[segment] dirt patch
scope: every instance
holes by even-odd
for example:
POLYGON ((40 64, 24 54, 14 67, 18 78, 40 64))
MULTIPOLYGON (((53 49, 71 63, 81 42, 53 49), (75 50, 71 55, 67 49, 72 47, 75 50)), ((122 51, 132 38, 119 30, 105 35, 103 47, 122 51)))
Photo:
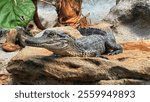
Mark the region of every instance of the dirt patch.
POLYGON ((139 41, 137 42, 127 42, 122 44, 122 45, 125 51, 126 50, 135 50, 148 51, 149 53, 150 49, 150 41, 139 41))
POLYGON ((122 44, 124 51, 123 53, 116 55, 109 56, 108 55, 109 59, 121 62, 124 66, 128 66, 132 68, 140 68, 147 67, 147 71, 150 67, 150 41, 138 41, 136 42, 130 42, 122 43, 122 44))
POLYGON ((0 74, 0 85, 7 85, 11 83, 11 79, 10 75, 0 74))

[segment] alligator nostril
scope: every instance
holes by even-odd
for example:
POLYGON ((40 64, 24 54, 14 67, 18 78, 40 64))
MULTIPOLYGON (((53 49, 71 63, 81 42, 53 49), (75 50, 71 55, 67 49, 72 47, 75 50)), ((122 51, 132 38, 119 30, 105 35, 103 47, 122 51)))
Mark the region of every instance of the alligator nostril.
POLYGON ((36 44, 37 44, 34 40, 30 39, 26 39, 25 42, 27 45, 36 44))
POLYGON ((34 43, 28 40, 25 40, 25 43, 28 44, 34 43))

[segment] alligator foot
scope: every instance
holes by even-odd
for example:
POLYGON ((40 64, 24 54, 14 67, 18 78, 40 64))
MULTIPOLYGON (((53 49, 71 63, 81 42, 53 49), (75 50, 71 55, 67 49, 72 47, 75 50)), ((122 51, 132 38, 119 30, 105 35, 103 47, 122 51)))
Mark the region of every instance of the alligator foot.
POLYGON ((98 56, 104 59, 109 60, 107 57, 100 55, 102 56, 98 56))
POLYGON ((112 51, 107 54, 109 55, 115 55, 123 52, 121 51, 123 50, 115 50, 117 51, 112 51))
POLYGON ((109 60, 108 58, 102 55, 101 54, 99 51, 95 51, 96 55, 95 57, 99 57, 109 60))
POLYGON ((109 60, 108 58, 102 55, 98 54, 96 54, 96 58, 97 57, 103 58, 109 60))

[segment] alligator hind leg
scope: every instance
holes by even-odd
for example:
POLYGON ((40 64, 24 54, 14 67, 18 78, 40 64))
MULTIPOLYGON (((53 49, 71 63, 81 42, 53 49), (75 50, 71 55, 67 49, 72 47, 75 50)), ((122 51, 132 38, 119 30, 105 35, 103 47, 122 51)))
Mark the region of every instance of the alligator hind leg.
POLYGON ((96 56, 94 57, 100 57, 108 60, 108 58, 102 55, 101 54, 99 51, 96 51, 96 56))
POLYGON ((114 41, 107 41, 106 43, 107 49, 111 49, 112 50, 108 52, 108 55, 113 55, 118 54, 123 52, 123 48, 118 44, 114 41))

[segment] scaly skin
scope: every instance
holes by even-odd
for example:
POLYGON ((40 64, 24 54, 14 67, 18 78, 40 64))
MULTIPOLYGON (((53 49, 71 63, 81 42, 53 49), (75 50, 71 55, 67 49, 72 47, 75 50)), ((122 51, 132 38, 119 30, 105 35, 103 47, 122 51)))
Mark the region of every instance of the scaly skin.
POLYGON ((107 55, 112 55, 122 53, 123 51, 122 47, 118 44, 117 43, 115 37, 116 36, 114 36, 112 31, 106 31, 108 32, 95 28, 80 28, 78 29, 80 33, 84 36, 95 35, 100 35, 105 37, 106 39, 105 46, 106 48, 105 53, 109 54, 107 55))
MULTIPOLYGON (((19 38, 24 44, 25 45, 29 46, 46 48, 47 49, 54 52, 55 54, 59 54, 65 56, 76 56, 85 57, 83 56, 90 57, 102 57, 101 54, 103 54, 107 52, 109 52, 109 54, 117 54, 122 52, 122 49, 120 45, 116 43, 114 36, 110 34, 108 34, 104 31, 92 28, 87 29, 85 28, 81 28, 77 30, 79 30, 81 34, 85 35, 84 37, 77 39, 75 39, 69 35, 62 31, 46 30, 45 31, 41 37, 35 38, 31 37, 23 38, 21 35, 19 38)), ((22 29, 18 29, 18 32, 20 35, 23 34, 23 30, 22 29)))

